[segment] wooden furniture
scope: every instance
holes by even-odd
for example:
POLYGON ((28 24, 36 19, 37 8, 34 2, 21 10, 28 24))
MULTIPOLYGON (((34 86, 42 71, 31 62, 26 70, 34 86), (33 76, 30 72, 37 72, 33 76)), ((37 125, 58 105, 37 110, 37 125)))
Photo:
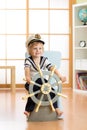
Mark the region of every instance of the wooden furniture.
POLYGON ((87 8, 87 2, 85 3, 77 4, 73 5, 73 86, 74 90, 78 90, 77 91, 79 90, 79 92, 87 92, 87 91, 85 91, 80 88, 78 88, 77 82, 76 78, 78 73, 86 73, 87 71, 87 25, 84 25, 82 21, 80 20, 79 15, 79 11, 84 8, 87 8), (85 41, 86 42, 86 46, 84 47, 81 46, 81 41, 85 41))
POLYGON ((15 82, 15 66, 0 66, 0 69, 10 69, 11 71, 10 70, 11 74, 11 88, 12 92, 15 92, 15 87, 16 89, 15 82))

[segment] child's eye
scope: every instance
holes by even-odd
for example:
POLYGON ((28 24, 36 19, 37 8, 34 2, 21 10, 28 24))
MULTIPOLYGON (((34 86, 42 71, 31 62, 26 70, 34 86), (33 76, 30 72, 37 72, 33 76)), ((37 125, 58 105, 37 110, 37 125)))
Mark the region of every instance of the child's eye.
POLYGON ((40 51, 42 48, 39 48, 40 51))
POLYGON ((34 48, 35 51, 37 48, 34 48))

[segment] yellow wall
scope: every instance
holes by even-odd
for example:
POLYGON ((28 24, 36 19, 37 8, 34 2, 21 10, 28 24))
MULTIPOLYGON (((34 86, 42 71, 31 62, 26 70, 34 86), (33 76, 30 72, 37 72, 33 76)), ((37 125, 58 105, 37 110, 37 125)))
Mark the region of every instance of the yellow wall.
POLYGON ((76 3, 80 3, 87 2, 87 0, 76 0, 76 3))

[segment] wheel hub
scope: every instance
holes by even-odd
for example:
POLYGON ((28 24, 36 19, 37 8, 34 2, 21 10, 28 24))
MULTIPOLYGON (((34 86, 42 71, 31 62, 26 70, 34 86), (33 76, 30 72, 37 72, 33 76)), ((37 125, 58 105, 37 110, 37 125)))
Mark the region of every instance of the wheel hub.
POLYGON ((41 91, 43 94, 47 94, 50 93, 51 89, 51 85, 48 83, 44 83, 41 87, 41 91))

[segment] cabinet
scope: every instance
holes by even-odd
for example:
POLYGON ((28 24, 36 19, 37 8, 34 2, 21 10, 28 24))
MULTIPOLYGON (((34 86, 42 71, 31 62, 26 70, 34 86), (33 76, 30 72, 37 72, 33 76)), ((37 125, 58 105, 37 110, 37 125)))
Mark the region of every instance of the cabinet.
POLYGON ((73 5, 73 19, 72 17, 73 21, 73 89, 77 91, 83 92, 87 92, 87 90, 84 90, 80 88, 78 88, 77 79, 77 77, 76 77, 78 73, 87 73, 87 25, 83 25, 83 21, 82 23, 81 20, 79 18, 79 13, 80 9, 87 8, 87 3, 83 3, 81 4, 77 4, 73 5), (80 41, 84 41, 86 42, 86 46, 85 47, 81 47, 80 45, 80 41))

